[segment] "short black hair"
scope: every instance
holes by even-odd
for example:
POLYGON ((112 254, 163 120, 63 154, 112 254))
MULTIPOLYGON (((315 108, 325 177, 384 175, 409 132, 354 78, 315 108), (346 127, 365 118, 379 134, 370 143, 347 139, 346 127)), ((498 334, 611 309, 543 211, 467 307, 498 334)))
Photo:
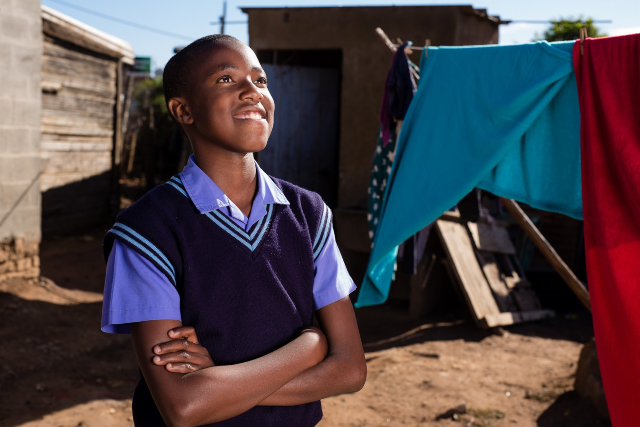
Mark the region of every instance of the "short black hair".
POLYGON ((221 45, 228 46, 232 44, 244 44, 236 38, 232 36, 223 34, 213 34, 196 40, 177 52, 168 62, 165 67, 163 73, 163 87, 165 99, 168 109, 168 102, 171 98, 183 95, 188 91, 190 82, 191 71, 197 63, 199 56, 205 48, 211 45, 221 45))

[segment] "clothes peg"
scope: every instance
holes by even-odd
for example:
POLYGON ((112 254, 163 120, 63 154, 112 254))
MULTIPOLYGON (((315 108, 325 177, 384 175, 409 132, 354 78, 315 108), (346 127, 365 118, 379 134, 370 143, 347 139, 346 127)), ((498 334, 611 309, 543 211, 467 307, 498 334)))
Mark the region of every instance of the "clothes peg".
POLYGON ((584 41, 588 34, 587 33, 587 29, 583 27, 584 28, 580 28, 579 32, 580 36, 580 52, 582 56, 584 53, 584 46, 583 48, 584 41))

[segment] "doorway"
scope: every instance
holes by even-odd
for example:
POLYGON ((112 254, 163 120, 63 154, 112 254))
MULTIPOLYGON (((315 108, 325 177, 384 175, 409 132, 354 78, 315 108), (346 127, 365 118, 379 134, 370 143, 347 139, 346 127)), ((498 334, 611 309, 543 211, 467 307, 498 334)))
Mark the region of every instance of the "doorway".
POLYGON ((258 56, 267 74, 269 90, 274 99, 276 107, 274 127, 266 148, 258 154, 259 163, 262 169, 269 174, 320 194, 331 208, 337 204, 339 128, 340 108, 340 87, 342 54, 340 50, 322 51, 289 51, 263 50, 258 52, 258 56))

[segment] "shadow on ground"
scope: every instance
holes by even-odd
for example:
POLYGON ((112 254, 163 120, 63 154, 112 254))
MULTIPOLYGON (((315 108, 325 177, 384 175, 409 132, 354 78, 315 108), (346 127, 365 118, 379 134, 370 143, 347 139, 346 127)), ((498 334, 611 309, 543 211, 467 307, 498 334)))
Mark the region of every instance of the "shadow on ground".
POLYGON ((544 411, 537 420, 537 426, 542 427, 610 427, 611 423, 602 419, 595 409, 592 404, 578 396, 575 391, 569 391, 557 397, 553 404, 544 411))

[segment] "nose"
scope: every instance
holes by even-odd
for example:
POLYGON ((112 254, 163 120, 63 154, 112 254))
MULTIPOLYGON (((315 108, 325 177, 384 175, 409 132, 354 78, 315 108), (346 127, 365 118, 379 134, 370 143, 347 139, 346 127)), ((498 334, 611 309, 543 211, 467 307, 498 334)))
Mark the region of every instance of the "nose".
POLYGON ((244 87, 240 97, 243 100, 251 99, 252 101, 257 103, 262 101, 264 97, 260 90, 251 80, 247 79, 244 87))

